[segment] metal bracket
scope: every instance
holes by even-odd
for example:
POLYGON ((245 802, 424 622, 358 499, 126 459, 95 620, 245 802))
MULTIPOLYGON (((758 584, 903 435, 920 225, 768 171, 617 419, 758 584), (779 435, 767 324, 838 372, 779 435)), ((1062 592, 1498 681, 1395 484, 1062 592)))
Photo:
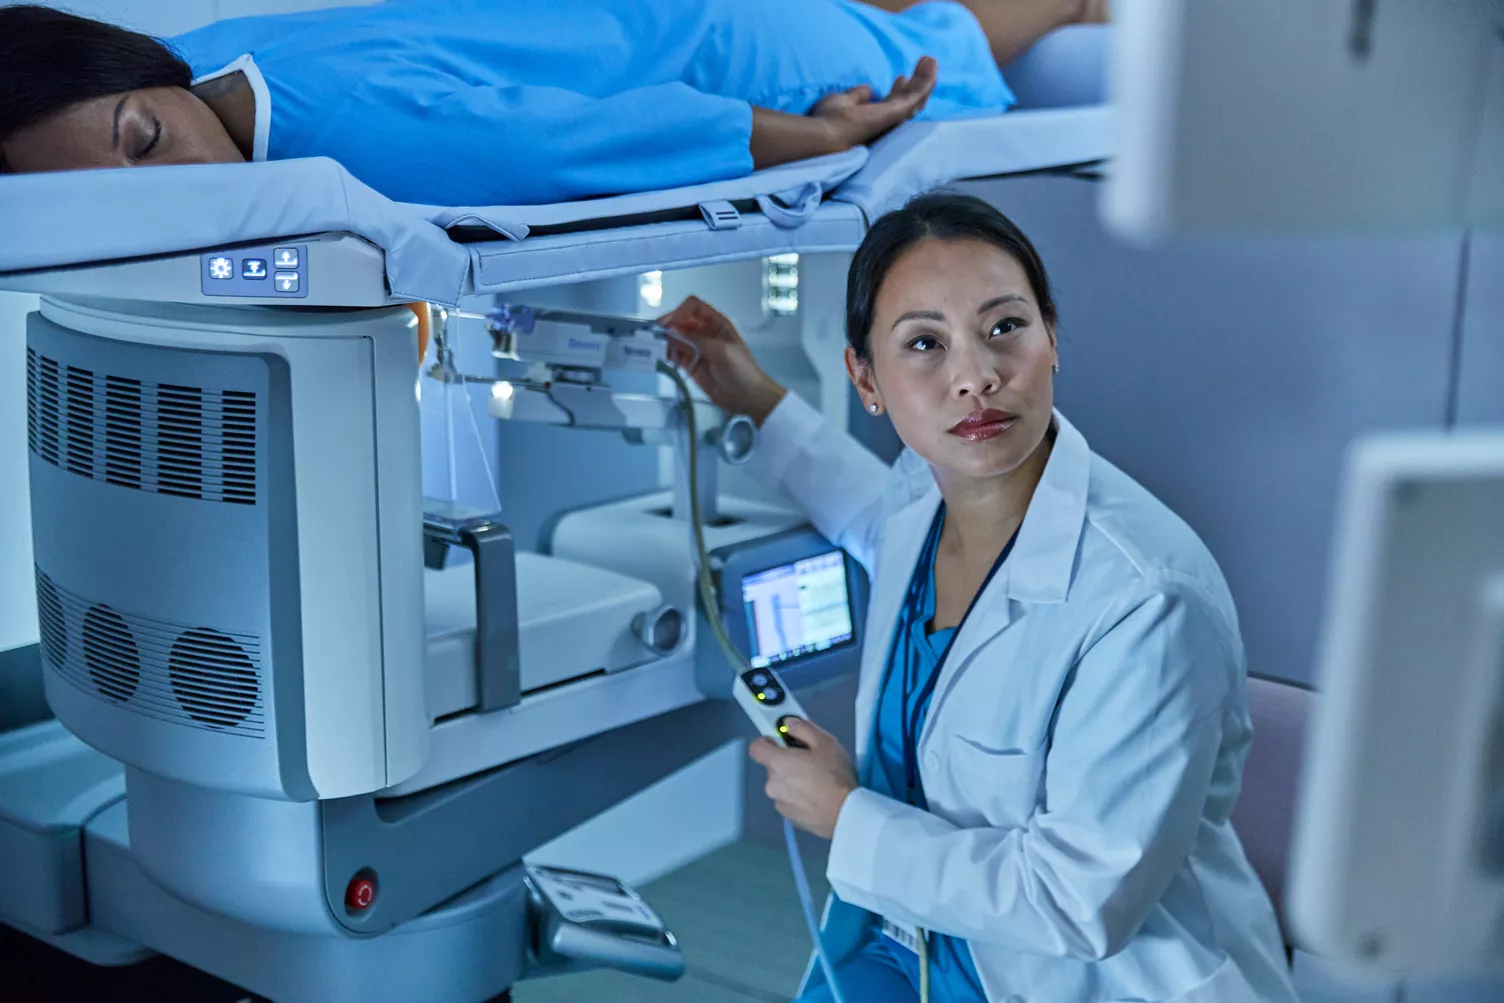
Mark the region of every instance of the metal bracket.
POLYGON ((758 439, 758 428, 751 418, 745 415, 728 415, 721 425, 708 431, 705 436, 707 443, 715 447, 721 460, 731 465, 739 465, 745 463, 751 456, 755 449, 758 439))
POLYGON ((547 396, 570 416, 570 425, 600 428, 620 428, 628 426, 627 419, 615 402, 611 388, 607 386, 555 382, 549 388, 547 396))
POLYGON ((654 320, 623 314, 613 314, 563 308, 537 307, 514 303, 500 303, 485 317, 488 327, 494 332, 530 334, 539 321, 584 326, 595 333, 615 338, 628 337, 642 331, 658 331, 659 327, 654 320))
POLYGON ((529 915, 532 938, 530 956, 525 978, 533 979, 602 968, 611 968, 671 983, 682 977, 686 968, 683 954, 673 933, 666 928, 637 893, 611 877, 561 869, 528 867, 525 880, 529 895, 529 915), (572 921, 560 913, 541 886, 549 873, 577 876, 592 884, 599 882, 618 885, 632 904, 648 911, 661 929, 654 930, 649 924, 621 922, 621 917, 609 915, 586 921, 572 921))
POLYGON ((482 713, 516 706, 521 700, 519 619, 516 574, 516 546, 511 530, 490 516, 454 504, 429 501, 424 505, 425 563, 430 569, 444 568, 449 547, 462 547, 471 553, 474 568, 476 601, 476 631, 475 644, 478 708, 482 713))

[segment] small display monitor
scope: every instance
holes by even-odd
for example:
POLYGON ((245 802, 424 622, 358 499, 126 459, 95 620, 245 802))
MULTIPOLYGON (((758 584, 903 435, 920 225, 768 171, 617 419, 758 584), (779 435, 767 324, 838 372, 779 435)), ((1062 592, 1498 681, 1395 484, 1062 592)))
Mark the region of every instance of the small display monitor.
POLYGON ((742 596, 748 632, 750 665, 758 669, 851 643, 854 638, 852 604, 843 551, 832 551, 749 574, 742 578, 742 596))

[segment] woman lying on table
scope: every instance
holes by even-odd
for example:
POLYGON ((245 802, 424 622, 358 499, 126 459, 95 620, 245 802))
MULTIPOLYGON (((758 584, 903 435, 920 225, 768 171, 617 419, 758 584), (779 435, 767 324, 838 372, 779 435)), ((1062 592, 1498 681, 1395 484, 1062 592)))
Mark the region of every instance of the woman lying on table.
POLYGON ((1002 112, 1014 102, 998 66, 1059 25, 1104 18, 1105 0, 873 0, 510 0, 391 0, 377 5, 227 20, 163 42, 125 29, 39 6, 0 7, 0 170, 12 172, 329 157, 384 195, 396 200, 445 205, 537 204, 714 181, 868 143, 915 115, 938 118, 1002 112))

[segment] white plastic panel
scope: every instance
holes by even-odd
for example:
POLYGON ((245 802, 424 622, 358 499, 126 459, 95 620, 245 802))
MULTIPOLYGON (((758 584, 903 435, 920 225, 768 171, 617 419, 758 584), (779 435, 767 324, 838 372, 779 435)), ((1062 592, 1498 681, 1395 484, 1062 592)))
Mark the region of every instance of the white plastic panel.
MULTIPOLYGON (((658 657, 639 642, 633 632, 633 620, 640 614, 653 611, 663 603, 659 590, 643 581, 563 559, 519 551, 516 558, 521 689, 525 693, 593 673, 619 671, 658 657)), ((430 713, 436 719, 474 706, 477 701, 475 649, 476 610, 473 566, 466 564, 424 573, 428 631, 427 688, 430 713)))
MULTIPOLYGON (((6 240, 0 243, 0 273, 18 273, 210 249, 243 243, 335 232, 355 233, 385 252, 386 281, 394 298, 455 304, 467 279, 468 256, 421 208, 390 201, 361 183, 327 157, 243 164, 177 165, 124 170, 100 170, 0 176, 0 216, 6 221, 6 240)), ((5 275, 0 287, 35 291, 25 275, 5 275)), ((131 299, 164 299, 163 291, 141 288, 131 299)), ((72 288, 73 295, 90 295, 87 289, 72 288)))
MULTIPOLYGON (((289 376, 292 452, 296 470, 281 471, 281 484, 294 484, 299 598, 301 677, 288 680, 303 693, 307 775, 320 797, 346 796, 376 790, 416 770, 425 756, 428 721, 422 695, 421 549, 417 411, 411 362, 417 358, 415 320, 406 309, 305 313, 122 303, 71 304, 49 300, 42 305, 48 318, 63 326, 123 342, 286 359, 289 376)), ((224 750, 218 768, 233 771, 241 761, 224 750)), ((186 761, 198 766, 213 762, 208 754, 186 761)))
POLYGON ((855 147, 836 154, 805 159, 761 170, 745 177, 671 189, 543 205, 441 208, 430 207, 430 217, 441 226, 482 225, 489 219, 494 218, 531 227, 555 226, 620 219, 678 209, 693 209, 710 202, 744 202, 762 195, 797 191, 813 183, 828 193, 857 171, 869 160, 866 147, 855 147))
POLYGON ((490 242, 472 245, 474 292, 487 293, 644 272, 714 264, 788 252, 809 253, 852 250, 861 243, 866 227, 860 211, 852 206, 826 203, 806 223, 795 229, 782 229, 760 214, 744 214, 739 228, 710 231, 701 221, 670 222, 580 233, 528 238, 521 242, 490 242))
POLYGON ((834 198, 860 206, 869 221, 899 206, 916 194, 958 181, 991 177, 1085 164, 1106 159, 1114 154, 1113 109, 1104 105, 1007 112, 1003 115, 946 121, 910 123, 875 142, 868 165, 840 188, 834 198))
POLYGON ((0 650, 33 643, 38 639, 28 486, 25 316, 38 305, 35 296, 0 293, 0 650))
POLYGON ((1190 0, 1122 0, 1113 8, 1117 31, 1109 84, 1119 115, 1119 158, 1103 204, 1114 224, 1133 236, 1240 229, 1320 231, 1339 228, 1463 226, 1469 217, 1500 219, 1499 185, 1473 185, 1482 133, 1487 92, 1502 85, 1497 75, 1499 6, 1492 0, 1456 0, 1439 6, 1429 0, 1264 0, 1258 3, 1207 3, 1190 0))

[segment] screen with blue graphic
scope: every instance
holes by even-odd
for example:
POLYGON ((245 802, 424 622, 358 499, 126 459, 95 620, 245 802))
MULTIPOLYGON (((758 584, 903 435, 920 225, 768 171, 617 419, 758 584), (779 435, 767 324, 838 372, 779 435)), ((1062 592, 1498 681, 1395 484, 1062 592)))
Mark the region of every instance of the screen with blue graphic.
POLYGON ((838 550, 745 576, 741 581, 751 647, 750 662, 753 667, 764 667, 847 643, 853 639, 852 613, 843 552, 838 550))

